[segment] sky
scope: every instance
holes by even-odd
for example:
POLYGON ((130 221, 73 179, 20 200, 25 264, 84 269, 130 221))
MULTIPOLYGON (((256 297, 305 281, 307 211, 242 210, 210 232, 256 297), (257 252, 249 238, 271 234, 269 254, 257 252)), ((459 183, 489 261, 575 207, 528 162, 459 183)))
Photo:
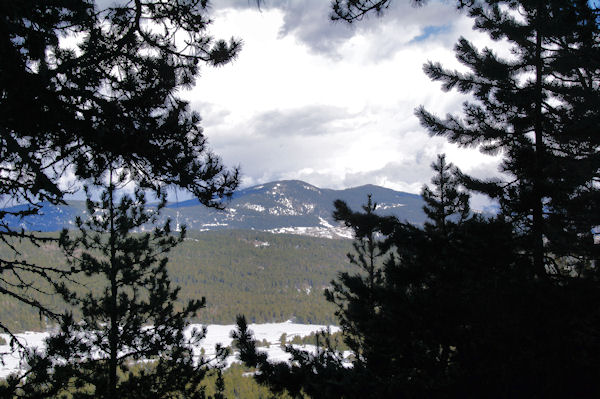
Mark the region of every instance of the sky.
POLYGON ((194 88, 180 93, 202 117, 202 125, 211 147, 228 166, 241 166, 242 187, 283 179, 299 179, 322 188, 341 189, 368 183, 417 194, 433 175, 430 166, 440 152, 465 172, 480 178, 498 176, 498 158, 483 155, 475 149, 458 148, 440 137, 430 137, 413 113, 419 104, 440 116, 459 112, 466 97, 456 92, 442 92, 440 83, 431 81, 422 71, 424 63, 431 60, 452 69, 463 68, 454 57, 453 48, 460 36, 466 37, 480 48, 493 43, 483 34, 472 29, 472 21, 463 13, 456 10, 452 1, 431 1, 425 7, 413 7, 408 0, 395 0, 382 17, 373 16, 351 25, 330 20, 329 0, 266 0, 259 10, 253 0, 222 0, 213 2, 211 12, 214 22, 209 31, 217 38, 237 37, 243 41, 243 48, 235 62, 217 68, 203 67, 194 88))
MULTIPOLYGON (((464 172, 478 178, 501 177, 498 167, 501 158, 481 154, 477 149, 457 147, 442 137, 431 137, 413 113, 419 105, 442 117, 449 113, 460 114, 462 104, 470 98, 455 91, 443 92, 440 83, 431 81, 422 70, 427 61, 439 62, 448 69, 466 70, 455 58, 453 48, 462 35, 479 48, 489 46, 501 55, 510 57, 510 49, 506 44, 493 42, 484 34, 473 30, 473 21, 456 8, 456 0, 431 0, 424 7, 415 7, 410 0, 391 0, 390 7, 379 17, 373 15, 353 24, 330 21, 330 0, 261 0, 260 9, 255 0, 215 0, 211 3, 209 33, 216 39, 236 38, 243 42, 242 50, 234 61, 220 67, 201 66, 200 75, 192 89, 182 89, 179 93, 202 118, 201 125, 212 151, 220 156, 226 166, 241 168, 241 188, 278 180, 298 179, 322 188, 342 189, 368 184, 374 184, 400 191, 418 194, 432 176, 431 165, 441 153, 464 172)), ((493 204, 483 195, 472 195, 471 207, 482 210, 493 204)), ((169 193, 170 202, 191 199, 191 194, 177 190, 169 193)), ((101 8, 123 0, 96 0, 101 8)), ((81 190, 72 195, 73 199, 84 198, 81 190)), ((69 175, 63 178, 69 185, 73 177, 69 175)))

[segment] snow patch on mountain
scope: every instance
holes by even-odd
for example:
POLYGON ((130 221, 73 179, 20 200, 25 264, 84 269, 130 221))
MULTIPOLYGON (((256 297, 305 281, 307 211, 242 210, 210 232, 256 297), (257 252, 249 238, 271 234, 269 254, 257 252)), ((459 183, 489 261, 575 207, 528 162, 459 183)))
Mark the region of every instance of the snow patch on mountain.
MULTIPOLYGON (((267 183, 241 190, 235 193, 232 198, 222 204, 226 208, 222 211, 207 208, 195 200, 191 200, 168 205, 159 216, 159 223, 163 223, 169 218, 177 224, 176 231, 181 226, 186 225, 188 230, 201 231, 223 229, 253 229, 274 232, 308 235, 331 238, 352 238, 351 230, 343 227, 337 227, 331 216, 334 209, 334 201, 341 199, 353 210, 360 210, 370 194, 379 207, 375 210, 383 215, 392 215, 415 224, 422 224, 426 218, 422 210, 423 200, 417 195, 404 193, 372 185, 356 187, 343 190, 321 189, 305 182, 293 180, 267 183)), ((24 219, 6 216, 5 220, 11 228, 41 231, 57 231, 65 227, 74 228, 73 222, 76 216, 89 217, 85 210, 85 203, 81 201, 73 201, 66 205, 56 206, 45 204, 41 215, 28 217, 24 219)), ((149 204, 147 212, 155 212, 154 205, 149 204)), ((98 210, 94 216, 101 217, 102 210, 98 210)), ((148 230, 153 226, 147 225, 144 230, 148 230)))
POLYGON ((321 194, 321 190, 320 190, 316 187, 308 185, 303 185, 303 188, 307 190, 313 191, 318 193, 321 194))
POLYGON ((222 223, 217 222, 213 223, 205 223, 201 225, 204 227, 215 227, 224 226, 228 226, 228 224, 226 223, 222 223))
POLYGON ((310 227, 284 227, 267 230, 266 231, 277 234, 287 234, 306 235, 316 237, 332 239, 353 239, 353 233, 351 229, 343 227, 310 227))
POLYGON ((333 228, 334 226, 330 224, 327 220, 319 216, 320 225, 326 228, 333 228))
POLYGON ((265 211, 265 207, 261 205, 248 203, 243 203, 245 204, 241 204, 240 207, 243 208, 256 211, 259 212, 263 212, 265 211))
POLYGON ((275 201, 278 203, 282 205, 286 208, 292 210, 294 209, 292 201, 288 198, 286 197, 282 197, 275 201))
MULTIPOLYGON (((280 347, 280 336, 285 333, 289 340, 297 336, 302 338, 318 331, 328 329, 333 333, 340 331, 338 326, 299 324, 289 321, 280 323, 249 324, 249 330, 253 332, 256 341, 266 340, 271 346, 260 349, 267 353, 270 359, 281 361, 289 361, 291 356, 280 347)), ((232 346, 231 332, 236 329, 236 325, 213 325, 206 325, 207 331, 206 337, 193 348, 195 357, 199 359, 202 352, 210 358, 215 355, 215 347, 218 343, 224 346, 232 346)), ((22 373, 26 367, 24 359, 19 351, 13 351, 8 344, 0 346, 0 353, 6 353, 0 366, 0 379, 16 373, 22 373)), ((16 334, 16 339, 24 346, 30 349, 46 350, 45 340, 50 336, 50 332, 27 332, 16 334)), ((189 338, 194 329, 201 329, 205 326, 198 324, 190 324, 183 333, 189 338)), ((228 367, 236 360, 239 353, 236 351, 227 358, 226 363, 228 367)), ((0 334, 8 343, 10 337, 6 334, 0 334)), ((311 346, 301 346, 308 349, 317 349, 311 346)))
POLYGON ((381 204, 377 204, 377 210, 384 210, 397 208, 405 206, 405 204, 399 203, 379 203, 381 204))

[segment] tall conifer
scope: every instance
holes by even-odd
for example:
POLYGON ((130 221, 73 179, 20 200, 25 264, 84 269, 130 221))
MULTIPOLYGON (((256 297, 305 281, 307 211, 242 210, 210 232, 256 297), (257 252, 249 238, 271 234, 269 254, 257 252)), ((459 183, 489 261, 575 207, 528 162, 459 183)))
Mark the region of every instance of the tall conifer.
MULTIPOLYGON (((206 32, 211 20, 207 15, 210 4, 207 0, 155 1, 135 1, 53 0, 49 1, 0 1, 0 169, 0 199, 6 204, 20 205, 10 210, 0 210, 0 241, 14 247, 22 239, 40 245, 53 239, 31 232, 13 228, 9 220, 37 215, 45 203, 59 204, 64 202, 64 195, 77 189, 77 180, 65 186, 64 181, 79 179, 100 179, 111 166, 123 167, 138 184, 157 191, 169 184, 191 191, 204 205, 222 207, 222 199, 230 195, 238 184, 237 170, 227 170, 217 156, 209 150, 200 123, 200 118, 176 92, 193 84, 201 65, 222 65, 235 57, 241 46, 240 40, 216 40, 206 32)), ((0 257, 0 296, 9 296, 37 308, 46 315, 57 316, 30 294, 41 289, 40 279, 52 285, 66 275, 64 270, 33 264, 17 252, 17 258, 0 257)), ((0 319, 0 330, 10 333, 8 326, 0 319)))
MULTIPOLYGON (((133 196, 123 195, 119 201, 117 188, 125 182, 125 173, 115 180, 111 171, 110 180, 101 195, 100 201, 87 200, 88 220, 77 219, 78 235, 64 231, 60 242, 66 252, 73 271, 104 283, 103 287, 86 287, 78 293, 68 290, 63 291, 64 297, 81 315, 81 322, 69 316, 65 317, 58 333, 48 338, 46 354, 31 357, 31 375, 22 380, 10 380, 15 392, 24 397, 57 397, 67 393, 79 398, 168 398, 173 397, 200 398, 204 396, 200 383, 209 368, 207 360, 194 356, 194 348, 205 335, 205 330, 184 331, 189 322, 204 305, 204 298, 181 305, 177 302, 179 288, 172 288, 167 269, 167 253, 185 237, 185 229, 174 236, 169 223, 155 227, 158 214, 165 203, 164 195, 157 208, 147 208, 144 193, 138 189, 133 196), (152 228, 152 232, 143 232, 147 228, 152 228)), ((223 349, 218 356, 226 355, 223 349)))
POLYGON ((598 180, 600 176, 599 137, 597 130, 600 120, 600 59, 598 14, 586 0, 516 1, 487 0, 469 8, 469 15, 475 19, 475 27, 489 34, 492 39, 505 41, 512 46, 512 57, 502 57, 489 48, 478 50, 467 39, 461 38, 456 47, 457 58, 468 68, 468 72, 448 71, 439 64, 429 62, 424 70, 432 79, 441 81, 445 90, 455 89, 474 96, 474 100, 465 103, 462 115, 448 115, 443 121, 420 107, 416 113, 432 134, 445 136, 452 142, 467 146, 477 146, 487 153, 500 153, 503 158, 501 169, 507 177, 503 181, 470 179, 468 187, 499 200, 502 213, 514 223, 516 232, 521 238, 522 249, 531 255, 534 274, 543 277, 549 275, 558 276, 565 271, 555 266, 557 258, 562 258, 569 263, 566 273, 588 269, 591 261, 598 258, 598 249, 593 242, 593 228, 600 223, 598 180))
POLYGON ((424 185, 421 194, 425 202, 424 211, 430 220, 430 222, 426 222, 425 227, 432 229, 437 230, 445 236, 449 233, 449 225, 460 223, 467 219, 470 213, 469 198, 469 193, 459 191, 460 178, 461 174, 459 170, 451 163, 447 163, 444 154, 438 156, 437 162, 431 165, 434 172, 432 180, 434 191, 424 185), (454 216, 454 220, 450 219, 454 216))
POLYGON ((340 354, 328 347, 313 355, 289 348, 297 367, 269 363, 265 356, 258 353, 243 319, 239 323, 240 331, 236 333, 240 346, 241 358, 247 366, 258 367, 261 373, 257 380, 280 391, 285 388, 293 394, 305 393, 314 398, 329 397, 351 398, 386 397, 432 397, 452 388, 456 381, 450 376, 458 366, 455 359, 459 342, 465 342, 463 325, 474 322, 469 308, 484 290, 470 284, 493 269, 508 264, 512 253, 505 225, 500 222, 483 220, 469 213, 468 194, 460 192, 459 183, 460 171, 440 157, 432 166, 435 171, 432 188, 423 187, 423 195, 427 197, 426 211, 431 218, 423 229, 393 218, 377 215, 371 198, 361 211, 352 211, 343 201, 336 201, 334 217, 352 229, 355 236, 354 253, 349 255, 350 262, 358 267, 357 273, 341 273, 326 293, 327 299, 335 304, 344 339, 354 354, 351 367, 345 367, 340 354), (493 244, 481 245, 486 239, 482 231, 495 240, 493 244))

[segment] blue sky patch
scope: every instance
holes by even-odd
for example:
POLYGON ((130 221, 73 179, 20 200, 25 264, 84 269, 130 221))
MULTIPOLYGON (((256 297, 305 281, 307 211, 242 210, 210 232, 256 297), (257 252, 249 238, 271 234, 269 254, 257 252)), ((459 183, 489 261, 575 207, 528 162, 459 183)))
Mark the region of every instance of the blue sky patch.
POLYGON ((411 43, 418 42, 422 42, 430 38, 430 37, 445 33, 449 31, 450 27, 449 25, 443 25, 439 26, 427 26, 423 29, 423 33, 421 35, 414 37, 411 41, 411 43))

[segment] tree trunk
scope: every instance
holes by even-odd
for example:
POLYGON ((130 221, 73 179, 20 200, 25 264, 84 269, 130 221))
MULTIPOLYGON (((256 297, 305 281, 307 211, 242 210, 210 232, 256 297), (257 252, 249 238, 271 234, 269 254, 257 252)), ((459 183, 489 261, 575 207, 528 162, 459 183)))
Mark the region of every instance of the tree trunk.
POLYGON ((535 93, 535 117, 534 121, 535 143, 534 171, 533 186, 533 224, 532 228, 533 244, 533 261, 534 273, 541 277, 546 277, 546 272, 544 261, 543 224, 543 210, 542 175, 544 146, 543 139, 542 111, 543 91, 542 83, 543 77, 542 42, 542 34, 540 31, 542 24, 541 16, 542 2, 538 1, 537 5, 536 26, 536 38, 535 61, 536 70, 535 93))
POLYGON ((110 287, 111 291, 110 298, 110 319, 109 342, 109 349, 110 353, 109 362, 109 385, 107 391, 109 398, 117 398, 117 373, 118 339, 119 330, 118 332, 117 295, 117 280, 116 249, 115 243, 116 239, 116 233, 114 223, 114 201, 113 194, 115 189, 112 180, 112 170, 110 173, 109 200, 110 202, 109 207, 110 229, 109 233, 110 253, 110 287))

